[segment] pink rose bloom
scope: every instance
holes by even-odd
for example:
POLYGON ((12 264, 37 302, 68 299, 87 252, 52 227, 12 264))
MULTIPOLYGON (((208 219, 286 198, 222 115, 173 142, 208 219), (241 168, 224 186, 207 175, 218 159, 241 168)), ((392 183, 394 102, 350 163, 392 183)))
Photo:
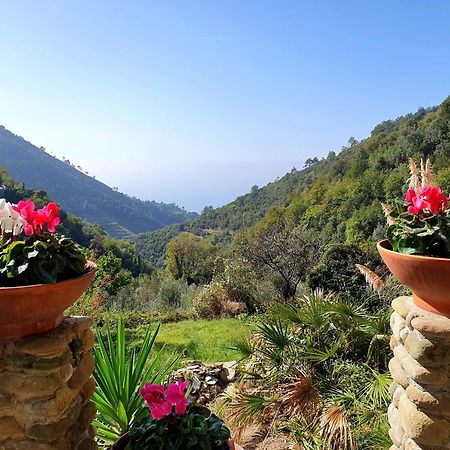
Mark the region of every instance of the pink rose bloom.
POLYGON ((165 391, 163 385, 155 385, 148 382, 141 390, 141 394, 147 403, 149 407, 151 415, 155 420, 159 420, 170 414, 172 410, 172 404, 167 401, 165 391))
POLYGON ((187 400, 185 392, 188 384, 188 382, 183 382, 180 380, 175 384, 169 384, 167 391, 167 399, 171 404, 175 405, 175 410, 178 415, 183 415, 186 413, 186 409, 190 402, 187 400))

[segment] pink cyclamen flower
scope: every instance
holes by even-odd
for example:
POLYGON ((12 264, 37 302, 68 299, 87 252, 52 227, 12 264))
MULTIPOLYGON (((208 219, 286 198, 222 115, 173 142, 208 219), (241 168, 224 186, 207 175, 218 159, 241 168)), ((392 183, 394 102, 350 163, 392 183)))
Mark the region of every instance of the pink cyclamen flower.
POLYGON ((178 415, 183 415, 186 413, 186 409, 190 402, 187 400, 185 392, 189 382, 184 382, 180 380, 175 384, 169 384, 167 391, 167 399, 171 404, 175 405, 175 410, 178 415))
POLYGON ((409 188, 406 194, 405 201, 408 203, 412 203, 413 200, 416 196, 417 198, 417 193, 414 191, 416 190, 409 188))
POLYGON ((413 204, 408 207, 408 212, 411 214, 417 214, 419 213, 428 207, 428 204, 424 200, 419 197, 415 197, 411 200, 413 204))
POLYGON ((446 210, 449 202, 449 198, 442 194, 441 187, 425 185, 419 195, 412 189, 408 189, 405 199, 406 203, 413 203, 407 207, 410 214, 418 214, 426 210, 434 215, 446 210))
POLYGON ((49 202, 45 208, 43 208, 43 212, 46 218, 47 225, 48 231, 52 233, 56 231, 56 226, 60 223, 59 212, 58 206, 53 202, 49 202))
POLYGON ((150 412, 154 420, 159 420, 170 414, 172 410, 172 404, 167 401, 164 387, 161 385, 155 385, 148 382, 141 390, 141 394, 149 406, 150 412))
POLYGON ((20 201, 16 206, 12 206, 13 209, 20 214, 20 216, 24 219, 25 223, 24 229, 27 236, 29 236, 35 232, 34 224, 35 206, 32 200, 27 200, 25 201, 20 201))
POLYGON ((423 199, 428 203, 427 209, 433 214, 437 214, 437 213, 445 211, 448 205, 449 198, 442 194, 441 188, 436 186, 423 186, 420 196, 423 199))

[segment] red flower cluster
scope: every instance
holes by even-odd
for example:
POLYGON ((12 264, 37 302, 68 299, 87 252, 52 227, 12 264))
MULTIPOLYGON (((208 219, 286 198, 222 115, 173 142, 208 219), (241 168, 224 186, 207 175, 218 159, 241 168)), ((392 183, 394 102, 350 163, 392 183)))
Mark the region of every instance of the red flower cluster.
POLYGON ((175 412, 179 415, 184 415, 189 404, 185 393, 188 383, 180 380, 175 384, 169 384, 166 391, 162 385, 155 385, 148 382, 141 390, 141 394, 148 405, 153 419, 159 420, 172 413, 172 407, 175 406, 175 412))
POLYGON ((20 201, 17 205, 12 208, 21 215, 25 223, 24 229, 27 236, 34 234, 38 234, 44 231, 44 225, 47 225, 47 230, 52 233, 55 232, 56 227, 60 222, 58 205, 50 201, 43 209, 35 210, 34 201, 28 200, 26 201, 20 201))
POLYGON ((449 202, 449 198, 442 194, 441 187, 425 185, 419 194, 413 189, 408 189, 405 200, 406 202, 411 204, 408 208, 408 212, 411 214, 418 214, 425 210, 429 211, 433 215, 440 213, 446 210, 449 202))

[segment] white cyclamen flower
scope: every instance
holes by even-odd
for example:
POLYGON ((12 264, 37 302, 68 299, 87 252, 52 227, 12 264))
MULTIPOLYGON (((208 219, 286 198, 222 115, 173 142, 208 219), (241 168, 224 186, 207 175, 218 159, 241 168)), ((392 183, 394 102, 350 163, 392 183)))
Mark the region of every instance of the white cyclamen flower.
POLYGON ((11 233, 15 236, 19 235, 23 229, 26 224, 24 220, 17 211, 15 211, 10 203, 5 201, 5 199, 0 199, 0 225, 2 232, 7 233, 11 233))
POLYGON ((19 213, 13 209, 11 204, 8 204, 9 214, 9 215, 11 222, 11 231, 14 237, 20 234, 23 229, 24 225, 26 225, 25 220, 21 217, 19 213))
POLYGON ((9 222, 10 213, 9 208, 9 203, 4 199, 0 199, 0 226, 2 230, 2 231, 7 232, 6 228, 8 228, 9 222))

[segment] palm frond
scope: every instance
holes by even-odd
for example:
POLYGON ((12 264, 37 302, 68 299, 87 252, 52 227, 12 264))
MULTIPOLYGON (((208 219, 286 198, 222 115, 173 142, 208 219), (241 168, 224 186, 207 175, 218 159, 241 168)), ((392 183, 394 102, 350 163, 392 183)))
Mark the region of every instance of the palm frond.
POLYGON ((386 408, 390 401, 390 397, 389 388, 392 382, 392 378, 388 372, 381 373, 373 369, 369 368, 372 375, 372 379, 368 381, 367 385, 363 391, 363 398, 369 403, 379 408, 386 408))
POLYGON ((292 337, 287 324, 280 320, 273 320, 271 321, 258 324, 259 331, 258 332, 263 339, 269 344, 282 352, 291 342, 292 337))
POLYGON ((303 370, 296 369, 286 384, 285 382, 281 387, 283 394, 281 398, 282 406, 286 411, 290 417, 294 417, 298 416, 302 413, 306 413, 308 416, 315 413, 319 396, 318 392, 314 385, 311 375, 306 374, 303 370))
POLYGON ((250 339, 241 339, 236 342, 234 346, 230 347, 229 348, 229 349, 238 351, 240 352, 242 356, 241 360, 248 358, 254 353, 255 349, 253 344, 250 339))
POLYGON ((320 423, 321 433, 323 442, 322 445, 323 450, 354 450, 356 446, 352 433, 350 422, 345 411, 339 405, 331 405, 324 408, 321 416, 320 423))
POLYGON ((266 407, 270 404, 270 400, 267 399, 260 395, 238 392, 234 397, 232 402, 229 405, 228 418, 234 423, 240 423, 244 424, 255 423, 259 423, 263 421, 263 418, 266 407))

